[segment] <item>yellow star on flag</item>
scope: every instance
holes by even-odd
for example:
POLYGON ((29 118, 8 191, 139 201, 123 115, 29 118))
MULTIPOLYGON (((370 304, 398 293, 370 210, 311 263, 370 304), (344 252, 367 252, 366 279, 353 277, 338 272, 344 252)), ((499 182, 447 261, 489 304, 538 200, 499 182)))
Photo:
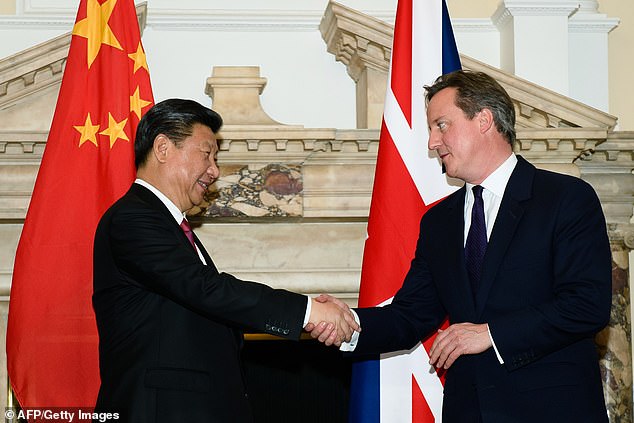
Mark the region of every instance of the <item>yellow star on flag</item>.
POLYGON ((137 69, 144 68, 149 71, 147 64, 146 57, 141 44, 139 41, 136 52, 129 54, 128 53, 128 57, 134 61, 134 68, 133 73, 136 73, 137 69))
POLYGON ((99 129, 99 125, 93 125, 90 114, 88 112, 85 122, 83 126, 81 125, 73 126, 80 134, 79 147, 88 140, 96 146, 98 146, 96 135, 99 129))
POLYGON ((82 20, 77 22, 74 26, 72 34, 87 38, 87 55, 88 67, 89 69, 99 53, 102 44, 109 45, 120 50, 123 50, 119 42, 108 24, 110 17, 118 0, 106 0, 101 6, 97 0, 87 0, 87 16, 82 20))
POLYGON ((147 101, 140 98, 139 86, 137 86, 134 94, 130 98, 130 111, 135 114, 140 120, 142 108, 148 105, 152 104, 152 101, 147 101))
POLYGON ((109 121, 108 128, 98 134, 109 136, 111 150, 117 139, 122 139, 126 141, 130 141, 128 137, 124 130, 128 120, 128 118, 126 118, 120 122, 117 122, 114 118, 110 112, 109 115, 109 121))

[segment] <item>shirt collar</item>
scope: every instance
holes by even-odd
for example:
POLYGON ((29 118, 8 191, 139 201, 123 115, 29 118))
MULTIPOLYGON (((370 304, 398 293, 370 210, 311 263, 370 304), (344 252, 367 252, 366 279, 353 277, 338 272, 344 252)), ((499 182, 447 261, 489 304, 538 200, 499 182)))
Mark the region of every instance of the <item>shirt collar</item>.
POLYGON ((179 225, 180 225, 185 218, 185 214, 179 210, 179 209, 171 200, 155 187, 146 181, 139 178, 135 179, 135 183, 140 185, 146 188, 156 195, 167 208, 174 218, 179 225))
MULTIPOLYGON (((512 152, 509 157, 493 172, 480 184, 483 188, 491 192, 498 197, 502 197, 504 193, 506 186, 517 163, 517 156, 512 152)), ((475 184, 466 183, 467 190, 470 191, 475 184)))

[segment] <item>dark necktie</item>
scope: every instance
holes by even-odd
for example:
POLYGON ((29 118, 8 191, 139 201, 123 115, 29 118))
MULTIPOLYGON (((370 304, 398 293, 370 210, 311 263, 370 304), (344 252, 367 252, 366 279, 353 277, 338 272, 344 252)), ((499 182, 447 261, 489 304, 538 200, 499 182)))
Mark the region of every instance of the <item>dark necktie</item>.
POLYGON ((189 222, 185 219, 184 218, 180 225, 185 234, 194 248, 195 249, 196 249, 194 239, 193 232, 189 223, 189 222))
POLYGON ((487 236, 484 213, 484 205, 482 196, 483 186, 476 185, 472 189, 474 196, 474 203, 472 208, 471 223, 465 245, 465 256, 467 269, 472 288, 473 294, 475 298, 480 283, 483 260, 487 245, 487 236))

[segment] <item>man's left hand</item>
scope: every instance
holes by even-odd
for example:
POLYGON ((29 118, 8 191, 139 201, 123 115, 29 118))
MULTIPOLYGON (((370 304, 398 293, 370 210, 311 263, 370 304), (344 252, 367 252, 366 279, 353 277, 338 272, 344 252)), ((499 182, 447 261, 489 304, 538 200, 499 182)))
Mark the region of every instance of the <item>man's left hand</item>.
POLYGON ((492 346, 487 324, 459 323, 450 326, 444 330, 439 330, 430 351, 430 359, 429 363, 437 368, 441 368, 448 369, 455 361, 460 356, 466 354, 477 354, 485 351, 492 346))

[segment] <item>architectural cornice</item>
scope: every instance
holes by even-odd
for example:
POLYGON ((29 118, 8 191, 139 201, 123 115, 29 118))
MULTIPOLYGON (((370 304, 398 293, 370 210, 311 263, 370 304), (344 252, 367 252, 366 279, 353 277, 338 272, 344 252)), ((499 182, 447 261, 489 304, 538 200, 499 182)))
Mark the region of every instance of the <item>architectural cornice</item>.
POLYGON ((224 32, 231 31, 247 32, 284 31, 313 31, 317 29, 323 11, 256 10, 220 10, 216 9, 198 10, 187 10, 151 9, 148 18, 147 26, 161 30, 183 30, 220 31, 224 32))
POLYGON ((608 224, 611 238, 614 242, 622 243, 628 248, 632 249, 632 235, 634 228, 632 221, 634 206, 634 131, 630 132, 617 132, 608 134, 605 141, 583 156, 576 162, 581 172, 582 178, 590 182, 597 192, 602 203, 608 224))
POLYGON ((460 32, 461 33, 491 32, 499 33, 498 28, 494 24, 490 18, 457 18, 451 20, 454 33, 460 32))
POLYGON ((67 31, 72 28, 75 18, 76 17, 70 15, 66 16, 23 16, 0 16, 0 29, 33 29, 37 30, 48 29, 57 29, 67 31))
POLYGON ((318 153, 323 160, 329 154, 334 160, 339 160, 344 157, 351 161, 374 162, 378 148, 379 130, 360 130, 356 129, 342 130, 324 128, 316 129, 269 127, 254 127, 249 125, 239 126, 230 125, 222 129, 220 134, 219 155, 219 161, 223 163, 231 163, 249 158, 249 161, 260 162, 281 161, 293 163, 304 163, 312 158, 318 153))
POLYGON ((568 24, 569 32, 574 33, 609 33, 619 25, 620 21, 618 18, 609 18, 604 15, 576 14, 570 18, 568 24))
POLYGON ((571 33, 608 33, 618 26, 619 22, 619 18, 608 18, 606 15, 598 13, 597 6, 595 1, 551 2, 540 2, 506 1, 501 3, 491 19, 492 25, 497 28, 504 26, 511 18, 518 16, 534 16, 538 17, 551 16, 565 16, 570 18, 568 22, 568 28, 571 33))
POLYGON ((48 131, 0 131, 0 164, 34 164, 39 166, 48 135, 48 131))
POLYGON ((390 59, 393 30, 393 26, 382 21, 331 1, 327 7, 319 27, 327 47, 327 51, 333 54, 336 58, 347 66, 348 74, 357 82, 364 67, 371 67, 381 71, 387 73, 390 59))
MULTIPOLYGON (((605 142, 600 145, 594 152, 593 156, 589 159, 594 160, 600 159, 608 165, 611 163, 623 169, 622 171, 627 174, 634 172, 634 131, 622 131, 618 132, 609 133, 605 142)), ((634 184, 631 189, 634 190, 634 184)))
POLYGON ((579 1, 563 1, 559 2, 551 1, 511 1, 507 0, 502 2, 492 16, 493 23, 497 26, 503 26, 512 18, 518 16, 561 16, 570 17, 579 7, 579 1))
MULTIPOLYGON (((58 29, 66 31, 71 30, 75 21, 77 12, 75 4, 73 9, 47 9, 39 8, 35 9, 30 12, 24 11, 18 15, 0 16, 0 29, 35 29, 39 30, 46 29, 58 29)), ((137 16, 140 28, 142 33, 146 25, 147 15, 147 2, 143 2, 136 5, 137 16)))
POLYGON ((0 110, 7 107, 18 100, 40 90, 61 82, 62 74, 65 65, 70 43, 70 32, 57 37, 45 43, 33 47, 20 53, 8 57, 0 61, 0 110))

